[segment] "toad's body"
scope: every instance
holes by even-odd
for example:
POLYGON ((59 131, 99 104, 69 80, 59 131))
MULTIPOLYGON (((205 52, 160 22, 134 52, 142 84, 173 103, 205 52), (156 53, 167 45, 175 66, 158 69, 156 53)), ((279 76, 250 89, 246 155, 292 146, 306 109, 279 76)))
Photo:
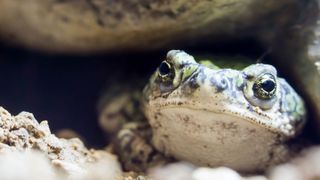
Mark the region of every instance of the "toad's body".
POLYGON ((277 78, 277 72, 273 66, 262 64, 254 64, 240 71, 229 69, 219 69, 213 65, 203 65, 196 62, 193 57, 182 51, 171 50, 167 55, 167 59, 163 61, 150 80, 143 93, 142 106, 152 130, 152 138, 151 142, 156 149, 166 155, 181 160, 189 161, 198 165, 207 166, 227 166, 242 171, 250 171, 261 170, 268 166, 281 161, 287 157, 289 151, 286 142, 298 134, 305 120, 305 111, 303 101, 283 78, 277 78))
POLYGON ((283 156, 286 150, 283 146, 282 142, 296 135, 303 123, 304 117, 304 111, 303 102, 285 80, 278 78, 276 70, 271 65, 258 64, 252 65, 241 71, 229 69, 215 69, 196 63, 192 57, 181 51, 170 51, 158 71, 154 74, 144 92, 144 111, 153 131, 153 145, 160 151, 178 159, 187 160, 200 165, 216 166, 221 165, 227 166, 242 170, 259 169, 283 156))

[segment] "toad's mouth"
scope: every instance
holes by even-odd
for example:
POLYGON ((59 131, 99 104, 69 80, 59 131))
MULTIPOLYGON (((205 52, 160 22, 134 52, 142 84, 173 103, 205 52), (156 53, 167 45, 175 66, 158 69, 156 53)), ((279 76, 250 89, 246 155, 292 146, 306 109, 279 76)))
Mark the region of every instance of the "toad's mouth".
POLYGON ((167 101, 167 103, 158 103, 153 105, 154 112, 148 108, 145 109, 145 113, 148 114, 152 113, 164 115, 165 112, 168 112, 172 115, 167 117, 168 119, 173 118, 174 121, 174 116, 181 117, 185 116, 186 114, 190 115, 190 123, 205 121, 210 118, 213 119, 216 117, 220 117, 222 122, 227 119, 234 119, 236 122, 241 121, 245 121, 249 123, 258 128, 262 128, 268 131, 279 134, 280 136, 289 137, 294 136, 295 134, 294 128, 288 129, 280 128, 285 125, 290 126, 290 124, 280 124, 284 121, 276 121, 271 117, 266 114, 263 114, 259 112, 250 111, 247 109, 240 106, 229 106, 222 103, 216 103, 210 107, 200 106, 195 106, 188 103, 174 102, 167 101), (204 114, 207 116, 202 116, 204 114))

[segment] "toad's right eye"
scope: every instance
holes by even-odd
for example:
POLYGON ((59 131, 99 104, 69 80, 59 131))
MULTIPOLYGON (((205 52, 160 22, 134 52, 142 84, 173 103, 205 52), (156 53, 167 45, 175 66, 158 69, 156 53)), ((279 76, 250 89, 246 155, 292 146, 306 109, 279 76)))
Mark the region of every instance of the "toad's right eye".
POLYGON ((267 100, 272 99, 275 95, 277 86, 276 85, 276 81, 274 76, 268 73, 264 74, 257 79, 254 84, 253 87, 254 96, 255 96, 260 99, 267 100))

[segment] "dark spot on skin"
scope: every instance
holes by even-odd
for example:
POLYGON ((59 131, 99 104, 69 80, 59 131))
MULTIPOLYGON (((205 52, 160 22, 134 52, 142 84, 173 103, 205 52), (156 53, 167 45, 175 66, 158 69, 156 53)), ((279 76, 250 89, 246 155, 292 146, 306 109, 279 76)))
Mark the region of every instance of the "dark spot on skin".
POLYGON ((186 65, 183 63, 178 65, 178 69, 184 69, 182 68, 186 65))
POLYGON ((247 109, 251 112, 253 112, 254 111, 252 107, 249 105, 248 104, 247 109))
POLYGON ((283 138, 281 134, 277 133, 275 140, 276 140, 275 144, 277 145, 282 144, 282 138, 283 138))
POLYGON ((221 92, 226 89, 229 88, 228 85, 228 79, 226 78, 222 75, 218 75, 216 78, 212 77, 211 76, 210 81, 211 85, 215 87, 216 88, 216 92, 218 93, 221 92))
POLYGON ((250 129, 249 132, 251 133, 255 133, 256 131, 256 129, 250 129))
POLYGON ((184 122, 188 123, 190 119, 187 115, 186 117, 183 118, 184 122))
POLYGON ((271 151, 269 153, 269 161, 272 161, 274 158, 274 153, 275 152, 271 151))
POLYGON ((237 129, 238 127, 235 123, 231 122, 233 123, 229 123, 224 126, 228 129, 237 129))
POLYGON ((177 9, 179 13, 182 13, 187 11, 187 8, 183 5, 177 9))
POLYGON ((144 152, 141 148, 139 151, 139 155, 142 155, 140 156, 144 155, 144 152))
POLYGON ((181 91, 182 89, 182 94, 186 96, 186 95, 190 95, 200 87, 200 86, 197 82, 197 77, 195 74, 191 76, 182 88, 181 91))
POLYGON ((225 78, 221 79, 220 83, 222 84, 219 86, 218 87, 219 90, 221 91, 227 88, 227 81, 225 78))
POLYGON ((122 148, 126 151, 131 151, 132 149, 131 150, 131 145, 134 140, 134 137, 133 139, 132 134, 125 134, 124 136, 120 137, 120 142, 126 141, 125 142, 127 143, 123 143, 126 145, 122 148))
POLYGON ((241 83, 243 84, 237 85, 238 90, 242 90, 241 91, 244 89, 245 85, 245 83, 241 83))
POLYGON ((105 26, 105 24, 101 18, 100 10, 98 6, 91 0, 86 0, 87 3, 95 14, 96 16, 96 23, 100 26, 105 26))
POLYGON ((206 78, 207 78, 207 76, 204 72, 203 68, 202 67, 199 71, 198 76, 202 84, 204 83, 206 78))
POLYGON ((123 14, 120 12, 115 12, 114 15, 115 18, 120 21, 122 18, 123 20, 123 14))
POLYGON ((200 87, 200 86, 197 82, 196 78, 194 76, 190 79, 189 84, 190 88, 195 90, 196 89, 200 87))
POLYGON ((148 154, 147 158, 147 162, 150 163, 158 153, 154 150, 152 151, 150 151, 152 152, 148 154))
POLYGON ((244 78, 244 79, 251 80, 255 77, 253 75, 243 74, 244 78))
POLYGON ((154 127, 157 128, 162 128, 162 124, 160 122, 156 122, 158 123, 155 123, 154 127))
POLYGON ((142 164, 142 161, 140 159, 136 158, 132 158, 131 161, 133 164, 142 164))
POLYGON ((69 18, 66 16, 61 16, 61 18, 60 18, 64 23, 68 23, 69 22, 69 18))
POLYGON ((285 92, 285 94, 290 94, 291 92, 289 88, 286 84, 281 83, 281 86, 282 88, 285 92))
POLYGON ((237 97, 237 93, 234 91, 232 91, 231 96, 236 99, 237 97))
POLYGON ((166 82, 161 82, 159 83, 159 87, 161 94, 161 96, 165 98, 168 97, 168 96, 172 91, 174 88, 172 82, 173 81, 168 81, 166 82))

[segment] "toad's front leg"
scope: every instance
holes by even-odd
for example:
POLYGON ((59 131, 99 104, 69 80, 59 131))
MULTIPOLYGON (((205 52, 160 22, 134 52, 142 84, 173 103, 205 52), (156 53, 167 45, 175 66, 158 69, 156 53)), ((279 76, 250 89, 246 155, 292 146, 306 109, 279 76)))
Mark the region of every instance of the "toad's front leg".
POLYGON ((172 161, 172 159, 166 157, 155 149, 151 143, 152 134, 152 130, 147 122, 132 122, 126 124, 119 132, 117 135, 115 145, 115 149, 123 166, 124 170, 129 170, 141 172, 145 172, 148 168, 153 167, 158 165, 162 165, 168 162, 172 161))

